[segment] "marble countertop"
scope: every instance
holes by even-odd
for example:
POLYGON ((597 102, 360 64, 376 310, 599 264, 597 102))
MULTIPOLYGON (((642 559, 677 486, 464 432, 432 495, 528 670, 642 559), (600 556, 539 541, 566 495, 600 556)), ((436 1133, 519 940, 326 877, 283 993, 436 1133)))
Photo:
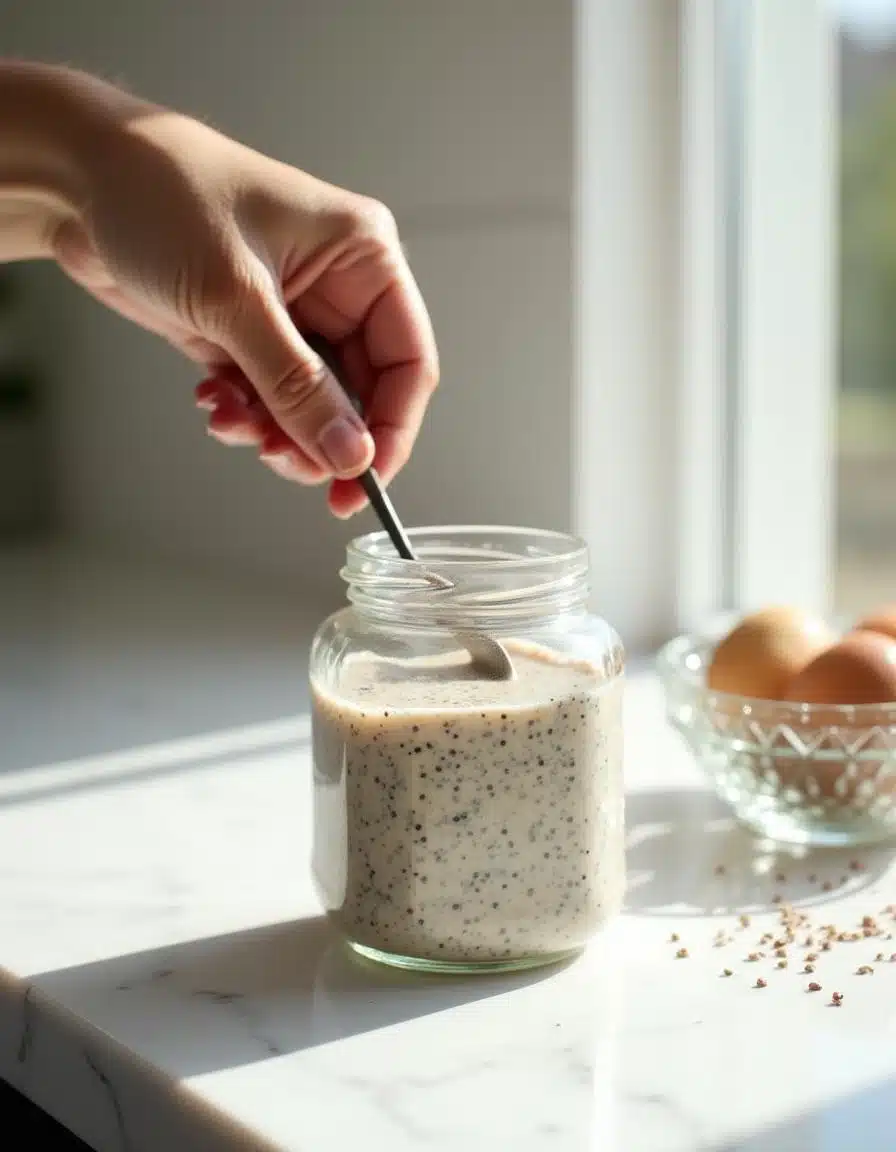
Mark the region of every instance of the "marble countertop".
POLYGON ((558 970, 490 979, 448 980, 395 973, 350 959, 322 919, 309 882, 308 726, 303 675, 309 619, 282 595, 59 553, 0 556, 0 1074, 100 1152, 257 1149, 471 1150, 645 1152, 876 1152, 896 1147, 896 961, 896 925, 883 910, 896 896, 896 873, 888 850, 803 857, 754 842, 734 826, 663 724, 658 688, 648 673, 632 675, 627 698, 629 890, 625 915, 578 961, 558 970), (869 914, 881 921, 886 936, 838 944, 805 975, 796 948, 787 969, 745 959, 777 919, 779 894, 817 922, 851 928, 869 914), (734 940, 714 948, 719 929, 734 940))

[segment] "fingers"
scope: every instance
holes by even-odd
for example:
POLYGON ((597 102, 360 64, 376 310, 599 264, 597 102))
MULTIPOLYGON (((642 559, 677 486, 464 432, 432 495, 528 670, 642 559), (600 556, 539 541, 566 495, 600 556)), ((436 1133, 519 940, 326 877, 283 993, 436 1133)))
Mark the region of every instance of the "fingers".
MULTIPOLYGON (((345 253, 324 273, 331 278, 319 295, 294 300, 295 323, 281 299, 278 286, 255 268, 249 282, 238 278, 225 296, 226 323, 214 326, 214 339, 246 377, 252 396, 233 394, 216 398, 209 431, 226 442, 259 445, 266 463, 280 473, 310 483, 332 480, 329 503, 336 516, 350 516, 366 504, 362 488, 352 481, 374 462, 384 482, 389 483, 408 460, 439 377, 438 358, 431 324, 420 294, 397 239, 390 234, 360 241, 350 260, 345 253), (330 317, 349 385, 363 400, 366 421, 358 415, 338 382, 298 330, 318 330, 307 314, 313 301, 333 307, 346 328, 340 333, 330 317)), ((198 403, 210 403, 209 391, 197 395, 198 403)))
MULTIPOLYGON (((363 401, 367 423, 376 445, 374 464, 383 482, 388 484, 408 461, 439 378, 438 356, 431 323, 415 281, 402 255, 388 288, 378 296, 359 329, 342 344, 342 352, 346 374, 353 388, 363 401)), ((363 509, 367 502, 363 489, 355 480, 336 479, 331 485, 328 500, 331 511, 339 518, 348 518, 363 509)))
POLYGON ((247 406, 257 397, 247 382, 237 379, 225 368, 221 368, 216 375, 203 380, 195 387, 194 392, 197 407, 213 412, 221 403, 229 400, 247 406))
MULTIPOLYGON (((341 480, 337 479, 332 482, 328 496, 328 503, 331 511, 338 519, 347 519, 361 511, 368 503, 367 497, 357 480, 341 480)), ((384 467, 396 467, 396 463, 406 454, 407 448, 405 444, 399 448, 395 443, 395 433, 389 429, 380 429, 377 440, 377 454, 374 461, 374 466, 377 470, 383 483, 388 483, 383 479, 384 467)))
POLYGON ((409 269, 402 258, 393 280, 373 304, 363 323, 360 345, 347 350, 346 367, 364 400, 367 424, 376 444, 376 466, 384 483, 389 483, 408 460, 421 427, 426 410, 439 379, 438 356, 430 319, 409 269))
POLYGON ((258 447, 260 461, 282 478, 307 485, 317 485, 329 479, 330 473, 318 465, 296 446, 274 422, 249 383, 236 377, 232 369, 222 369, 220 374, 202 381, 195 389, 196 406, 211 413, 207 432, 221 443, 232 446, 258 447))
POLYGON ((319 358, 302 339, 283 305, 273 292, 251 291, 221 342, 254 386, 260 398, 278 426, 306 457, 329 476, 347 479, 358 475, 372 462, 375 450, 373 441, 363 421, 353 409, 343 390, 319 358))
POLYGON ((307 485, 317 485, 329 480, 329 473, 304 453, 279 427, 275 426, 268 431, 263 441, 259 458, 270 469, 283 478, 307 485))

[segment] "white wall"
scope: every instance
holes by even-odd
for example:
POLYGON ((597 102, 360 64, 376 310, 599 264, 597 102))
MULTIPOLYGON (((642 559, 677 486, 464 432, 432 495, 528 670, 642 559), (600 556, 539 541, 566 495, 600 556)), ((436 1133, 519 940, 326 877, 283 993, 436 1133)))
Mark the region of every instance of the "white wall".
MULTIPOLYGON (((398 217, 415 271, 431 308, 442 353, 443 382, 413 462, 393 488, 396 503, 408 522, 499 522, 570 528, 573 389, 571 220, 574 114, 574 0, 189 0, 126 3, 121 0, 5 0, 0 17, 0 51, 79 64, 202 117, 262 150, 389 203, 398 217)), ((53 377, 62 519, 69 530, 87 539, 133 551, 148 551, 249 572, 295 573, 306 594, 332 596, 344 542, 370 520, 342 526, 328 518, 320 493, 294 488, 268 474, 247 455, 210 443, 189 394, 197 372, 165 347, 41 272, 41 324, 53 377)))

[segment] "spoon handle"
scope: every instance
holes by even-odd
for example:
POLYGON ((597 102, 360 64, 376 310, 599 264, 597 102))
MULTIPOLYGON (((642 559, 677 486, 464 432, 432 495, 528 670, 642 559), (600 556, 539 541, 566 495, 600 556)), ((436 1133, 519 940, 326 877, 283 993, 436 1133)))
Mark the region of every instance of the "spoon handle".
POLYGON ((378 519, 401 557, 408 560, 416 560, 411 544, 387 493, 374 469, 370 468, 358 478, 378 519))
MULTIPOLYGON (((406 533, 375 469, 371 468, 359 476, 358 480, 365 492, 374 511, 400 557, 409 560, 417 560, 406 533)), ((356 408, 359 408, 358 400, 347 386, 333 348, 329 341, 316 334, 308 334, 305 338, 308 344, 320 357, 356 408)))

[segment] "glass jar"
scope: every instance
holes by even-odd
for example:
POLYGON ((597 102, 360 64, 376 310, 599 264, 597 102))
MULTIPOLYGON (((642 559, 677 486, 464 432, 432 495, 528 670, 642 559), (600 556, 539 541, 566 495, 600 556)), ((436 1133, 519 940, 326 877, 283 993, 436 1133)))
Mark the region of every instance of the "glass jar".
POLYGON ((343 573, 351 606, 325 620, 314 641, 310 663, 314 774, 313 872, 323 904, 356 952, 401 967, 460 972, 521 968, 552 962, 576 953, 622 903, 624 858, 621 704, 624 653, 614 630, 587 611, 588 559, 585 544, 564 534, 508 528, 423 528, 410 533, 418 561, 400 560, 383 532, 354 540, 343 573), (513 680, 484 680, 458 635, 463 630, 484 633, 504 644, 515 667, 513 680))

